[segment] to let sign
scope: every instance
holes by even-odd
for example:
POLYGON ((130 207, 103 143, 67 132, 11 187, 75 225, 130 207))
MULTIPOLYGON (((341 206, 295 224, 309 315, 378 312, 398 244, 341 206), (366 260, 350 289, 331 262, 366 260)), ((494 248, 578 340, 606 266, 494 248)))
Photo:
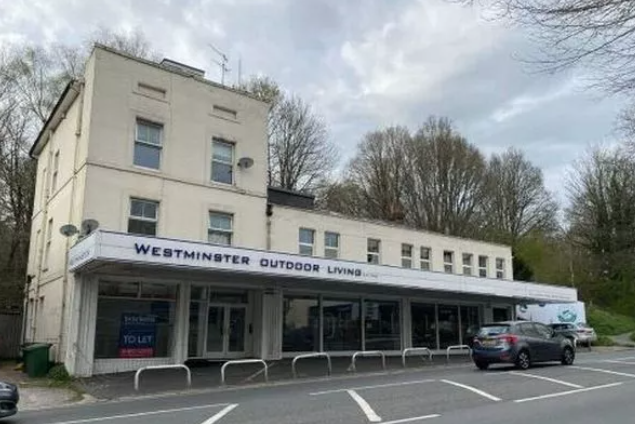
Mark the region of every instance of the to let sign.
POLYGON ((149 358, 154 357, 155 353, 156 337, 156 316, 148 314, 138 314, 124 313, 121 317, 121 322, 119 342, 119 358, 149 358))

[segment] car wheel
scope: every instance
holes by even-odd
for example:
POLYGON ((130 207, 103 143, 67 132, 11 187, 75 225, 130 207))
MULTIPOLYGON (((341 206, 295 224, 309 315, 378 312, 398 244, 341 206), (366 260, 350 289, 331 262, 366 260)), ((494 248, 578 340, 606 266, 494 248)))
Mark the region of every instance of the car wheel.
POLYGON ((572 348, 568 346, 564 348, 562 355, 561 361, 562 365, 572 365, 574 361, 575 357, 575 354, 572 348))
POLYGON ((531 364, 529 353, 525 350, 521 350, 518 354, 516 360, 516 366, 518 369, 525 370, 529 369, 531 364))
POLYGON ((476 362, 475 363, 476 367, 480 370, 484 371, 488 369, 489 367, 489 363, 485 362, 478 361, 476 362))

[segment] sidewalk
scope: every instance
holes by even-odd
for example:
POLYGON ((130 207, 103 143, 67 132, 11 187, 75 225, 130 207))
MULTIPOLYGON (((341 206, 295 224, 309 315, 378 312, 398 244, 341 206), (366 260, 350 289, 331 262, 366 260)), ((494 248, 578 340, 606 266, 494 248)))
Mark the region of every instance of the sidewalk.
MULTIPOLYGON (((81 389, 95 398, 107 400, 120 398, 140 396, 187 390, 185 370, 152 370, 144 372, 140 379, 140 391, 134 391, 134 372, 97 376, 79 380, 78 384, 81 389)), ((231 365, 226 370, 226 384, 222 385, 220 369, 224 362, 200 361, 196 363, 188 363, 192 374, 192 389, 209 389, 252 385, 265 383, 261 364, 231 365)), ((350 369, 351 357, 343 358, 332 358, 332 377, 383 372, 380 357, 363 357, 356 360, 356 373, 350 369)), ((452 355, 448 365, 444 354, 434 357, 432 362, 414 355, 407 358, 407 370, 436 369, 444 367, 471 366, 471 361, 468 355, 452 355)), ((297 366, 298 379, 327 378, 327 362, 325 358, 311 358, 298 361, 297 366)), ((269 362, 269 382, 280 382, 294 380, 290 359, 269 362)), ((404 370, 401 357, 386 357, 386 372, 396 372, 404 370)))

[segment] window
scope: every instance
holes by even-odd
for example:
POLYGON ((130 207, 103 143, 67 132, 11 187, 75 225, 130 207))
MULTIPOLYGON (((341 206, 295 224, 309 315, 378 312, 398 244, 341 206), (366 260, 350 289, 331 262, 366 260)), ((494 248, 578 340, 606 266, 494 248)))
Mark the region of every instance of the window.
POLYGON ((284 297, 283 336, 283 352, 310 352, 319 350, 319 317, 320 313, 317 296, 297 296, 289 295, 284 297))
POLYGON ((209 243, 224 245, 231 245, 233 236, 233 216, 229 214, 214 212, 210 212, 209 215, 208 238, 209 243))
POLYGON ((237 118, 237 111, 233 110, 229 108, 217 105, 213 105, 213 113, 218 116, 234 120, 238 119, 237 118))
POLYGON ((436 308, 434 304, 411 303, 411 321, 412 343, 412 347, 426 347, 436 349, 437 343, 436 308))
POLYGON ((457 305, 438 305, 438 325, 440 349, 445 349, 449 346, 454 345, 458 345, 460 340, 460 332, 458 316, 459 311, 457 305))
POLYGON ((496 258, 496 278, 499 279, 504 279, 505 277, 505 273, 504 269, 505 265, 505 260, 502 258, 496 258))
POLYGON ((326 298, 322 301, 323 319, 323 343, 325 351, 356 351, 361 350, 361 302, 356 299, 348 299, 326 298))
POLYGON ((49 260, 51 248, 53 229, 53 218, 49 218, 46 231, 46 243, 45 247, 43 265, 43 269, 46 270, 49 268, 49 260))
POLYGON ((51 184, 51 192, 54 194, 57 188, 58 177, 59 167, 59 158, 60 154, 59 150, 57 150, 54 156, 53 163, 53 168, 51 184))
POLYGON ((44 168, 42 178, 42 190, 43 196, 45 200, 48 198, 49 194, 49 187, 46 180, 47 178, 47 170, 48 169, 44 168))
POLYGON ((381 244, 380 240, 374 239, 367 239, 367 262, 373 264, 380 264, 380 244, 381 244))
POLYGON ((466 275, 472 275, 472 267, 473 255, 468 253, 463 253, 462 255, 463 269, 463 274, 466 275))
POLYGON ((488 257, 486 256, 480 256, 478 257, 479 265, 479 277, 481 277, 486 278, 488 273, 488 257))
POLYGON ((454 252, 450 251, 445 251, 443 252, 444 264, 444 272, 449 273, 453 273, 454 271, 454 252))
POLYGON ((409 244, 403 244, 401 245, 402 267, 408 268, 412 268, 412 262, 413 246, 409 244))
POLYGON ((215 138, 213 141, 212 166, 212 181, 225 184, 233 184, 233 168, 234 146, 233 144, 220 139, 215 138))
POLYGON ((421 247, 420 250, 420 268, 423 270, 427 271, 431 270, 431 249, 428 247, 421 247))
POLYGON ((325 258, 339 258, 339 239, 340 237, 338 233, 330 232, 325 232, 325 258))
POLYGON ((132 198, 130 201, 130 211, 128 223, 128 232, 134 234, 148 235, 155 236, 157 232, 158 211, 159 203, 155 201, 145 200, 132 198))
POLYGON ((162 88, 139 82, 137 88, 138 86, 138 92, 142 94, 160 99, 166 99, 166 90, 162 88))
POLYGON ((300 228, 299 233, 299 254, 304 255, 312 256, 314 253, 314 247, 315 231, 311 229, 300 228))
POLYGON ((365 318, 364 322, 365 342, 365 350, 401 350, 400 312, 400 305, 398 301, 376 300, 364 300, 364 310, 365 318))
POLYGON ((162 145, 162 137, 163 127, 162 125, 139 119, 136 121, 136 130, 134 152, 134 165, 152 169, 160 169, 162 145))

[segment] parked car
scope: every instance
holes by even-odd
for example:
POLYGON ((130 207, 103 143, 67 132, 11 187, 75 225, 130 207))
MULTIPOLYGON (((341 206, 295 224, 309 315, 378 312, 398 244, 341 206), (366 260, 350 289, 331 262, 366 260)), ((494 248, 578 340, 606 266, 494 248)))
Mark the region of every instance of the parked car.
POLYGON ((579 344, 586 346, 591 346, 591 344, 597 342, 597 335, 594 329, 587 324, 583 322, 576 324, 577 328, 577 335, 579 344))
POLYGON ((547 325, 552 329, 553 329, 556 334, 560 334, 570 339, 575 347, 576 341, 578 338, 578 328, 575 324, 569 323, 554 323, 547 325))
POLYGON ((486 370, 491 364, 500 363, 514 364, 517 368, 525 370, 535 363, 542 362, 558 361, 565 365, 572 365, 575 359, 575 348, 570 339, 560 334, 555 333, 552 329, 543 324, 529 321, 506 321, 482 326, 474 340, 472 351, 472 358, 476 366, 482 370, 486 370))
POLYGON ((8 383, 0 381, 0 419, 11 416, 16 414, 18 410, 19 394, 18 388, 13 384, 8 383))

